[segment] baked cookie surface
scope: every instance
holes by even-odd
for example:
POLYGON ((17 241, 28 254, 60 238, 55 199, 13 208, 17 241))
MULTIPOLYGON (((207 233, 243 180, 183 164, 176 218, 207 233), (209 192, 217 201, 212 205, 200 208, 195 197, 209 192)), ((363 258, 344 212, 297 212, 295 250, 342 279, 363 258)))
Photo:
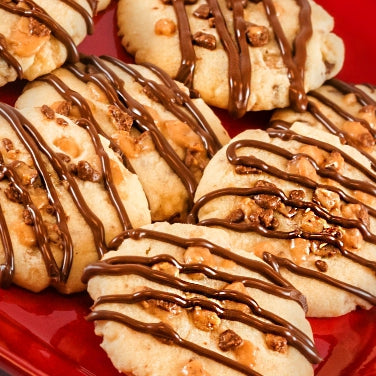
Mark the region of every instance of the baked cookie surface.
POLYGON ((33 291, 40 291, 50 285, 65 293, 81 291, 85 288, 81 281, 82 270, 87 264, 96 260, 108 251, 108 242, 125 229, 140 226, 151 222, 148 203, 137 177, 126 169, 119 156, 110 148, 109 141, 99 135, 88 121, 73 122, 69 117, 70 106, 55 92, 48 93, 41 86, 33 93, 36 101, 19 111, 7 105, 1 104, 1 162, 2 174, 1 187, 2 228, 1 257, 2 261, 1 282, 7 285, 12 282, 33 291), (52 107, 45 104, 41 106, 35 105, 38 95, 45 99, 46 94, 52 107))
POLYGON ((222 230, 184 224, 155 223, 135 230, 127 231, 114 242, 120 247, 115 251, 107 254, 102 260, 87 267, 83 277, 94 303, 88 319, 95 321, 95 330, 97 335, 103 336, 102 346, 118 370, 133 375, 263 375, 313 375, 311 362, 319 361, 313 345, 310 327, 304 316, 302 296, 267 265, 259 259, 243 257, 247 252, 231 250, 228 235, 222 230))
POLYGON ((106 0, 95 1, 91 0, 0 0, 0 87, 19 78, 30 80, 47 73, 60 66, 67 60, 74 61, 78 60, 77 46, 87 34, 93 33, 93 15, 107 7, 110 1, 106 0))
POLYGON ((118 8, 118 24, 123 46, 131 54, 135 57, 136 62, 151 62, 166 70, 170 75, 198 92, 208 104, 222 108, 227 108, 232 115, 239 117, 249 110, 265 110, 292 105, 298 108, 304 108, 306 104, 305 92, 318 87, 327 79, 336 75, 342 66, 344 57, 344 48, 341 39, 332 33, 333 19, 325 10, 312 1, 306 0, 298 3, 294 0, 234 1, 217 0, 175 1, 152 0, 137 2, 130 0, 120 0, 118 8))
POLYGON ((289 129, 249 130, 236 137, 213 158, 207 167, 196 193, 195 205, 190 218, 191 223, 224 228, 229 233, 234 246, 246 250, 265 259, 308 298, 308 316, 338 316, 360 307, 369 308, 376 303, 375 252, 375 174, 369 170, 370 163, 357 149, 341 143, 335 136, 313 129, 302 123, 296 123, 289 129))
MULTIPOLYGON (((96 124, 98 131, 110 139, 123 154, 128 163, 138 176, 148 199, 153 221, 183 221, 193 202, 193 196, 198 182, 207 163, 219 148, 229 140, 229 136, 212 110, 200 99, 190 99, 185 87, 169 78, 164 72, 153 66, 140 66, 125 63, 110 57, 99 58, 93 56, 83 58, 81 63, 56 70, 50 75, 39 80, 37 85, 45 87, 50 91, 57 91, 75 105, 76 113, 71 115, 76 119, 83 117, 89 119, 96 124)), ((45 104, 45 98, 34 94, 39 87, 32 83, 18 100, 15 106, 22 108, 34 102, 37 107, 45 104)))

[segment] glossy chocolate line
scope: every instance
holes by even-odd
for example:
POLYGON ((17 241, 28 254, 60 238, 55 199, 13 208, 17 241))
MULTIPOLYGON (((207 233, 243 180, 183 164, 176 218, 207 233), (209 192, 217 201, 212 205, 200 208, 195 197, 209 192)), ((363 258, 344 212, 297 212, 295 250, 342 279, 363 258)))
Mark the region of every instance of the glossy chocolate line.
MULTIPOLYGON (((59 280, 64 283, 67 279, 71 268, 73 257, 73 245, 67 225, 67 218, 65 212, 59 199, 57 193, 50 176, 46 168, 45 163, 41 157, 38 147, 32 140, 30 136, 24 129, 25 124, 30 124, 19 112, 12 107, 3 103, 0 103, 0 113, 8 123, 16 134, 30 155, 47 192, 49 202, 53 205, 56 219, 60 232, 61 241, 63 252, 63 261, 61 267, 59 280)), ((47 267, 48 271, 51 267, 47 267)))
MULTIPOLYGON (((307 154, 301 153, 294 154, 285 149, 267 142, 252 140, 243 140, 232 143, 227 150, 227 156, 230 163, 237 165, 243 165, 255 167, 260 165, 261 162, 262 164, 261 170, 266 171, 271 174, 282 178, 285 180, 304 181, 312 188, 312 179, 307 178, 284 172, 259 160, 259 159, 253 156, 245 156, 237 157, 235 153, 236 149, 244 147, 251 147, 268 151, 276 155, 278 155, 290 161, 300 157, 304 157, 309 160, 318 175, 338 182, 345 187, 352 190, 356 189, 367 193, 376 197, 376 187, 374 184, 361 180, 352 179, 338 173, 335 169, 329 168, 320 168, 314 159, 307 154)), ((314 185, 318 186, 318 183, 314 182, 314 185)))
POLYGON ((103 177, 105 189, 108 191, 112 205, 115 207, 117 214, 123 230, 132 228, 132 225, 126 210, 123 204, 113 180, 112 172, 110 163, 110 159, 108 155, 105 151, 99 137, 93 124, 86 119, 81 118, 75 123, 84 128, 89 134, 91 138, 97 154, 100 160, 103 173, 103 177))
MULTIPOLYGON (((309 178, 304 177, 296 174, 290 174, 266 163, 255 157, 251 156, 236 157, 236 149, 246 146, 254 142, 250 140, 242 140, 231 143, 227 149, 227 157, 230 163, 234 165, 243 165, 255 168, 284 180, 295 182, 301 185, 311 189, 323 188, 337 193, 341 198, 347 202, 356 203, 363 203, 348 195, 340 189, 334 186, 321 184, 318 183, 309 178)), ((366 188, 366 183, 364 183, 365 188, 356 185, 356 189, 363 190, 366 188)))
POLYGON ((307 41, 312 37, 311 11, 310 6, 307 0, 298 0, 298 4, 300 8, 299 15, 299 24, 300 28, 294 42, 295 57, 293 55, 292 50, 283 30, 278 18, 277 13, 272 0, 263 0, 264 7, 270 24, 272 26, 277 43, 281 52, 284 63, 288 70, 288 77, 290 82, 289 93, 290 104, 296 111, 301 112, 307 109, 307 97, 304 88, 304 71, 307 53, 306 50, 307 41))
POLYGON ((327 97, 319 92, 315 90, 309 92, 309 95, 314 98, 321 102, 327 106, 333 111, 339 115, 343 118, 349 121, 359 122, 360 123, 371 133, 374 138, 376 137, 376 132, 370 125, 366 120, 353 116, 327 97))
POLYGON ((31 123, 26 122, 24 126, 27 131, 33 139, 39 146, 40 150, 45 154, 58 176, 60 180, 67 182, 68 190, 76 206, 90 228, 94 238, 97 252, 101 258, 108 250, 105 240, 105 232, 103 224, 90 208, 86 202, 78 186, 76 181, 69 171, 62 158, 49 147, 43 138, 31 123))
MULTIPOLYGON (((67 50, 68 56, 68 60, 72 62, 77 62, 79 59, 79 55, 75 44, 71 36, 53 19, 40 7, 35 3, 31 0, 22 0, 28 7, 27 9, 22 8, 13 3, 8 3, 0 2, 0 8, 23 17, 33 17, 41 23, 45 25, 50 29, 52 33, 59 41, 63 43, 67 50)), ((16 0, 18 5, 19 0, 16 0)))
POLYGON ((7 64, 15 70, 19 79, 23 79, 23 70, 21 65, 17 60, 7 49, 7 43, 5 38, 1 33, 0 35, 0 57, 4 59, 7 64))
POLYGON ((144 87, 148 87, 166 109, 175 115, 180 120, 185 123, 198 134, 211 158, 222 146, 219 142, 215 134, 204 117, 186 94, 180 90, 174 81, 168 77, 166 73, 163 72, 155 66, 148 64, 142 64, 154 73, 159 72, 158 77, 164 77, 163 81, 164 85, 159 84, 154 81, 143 76, 130 65, 123 62, 118 59, 108 56, 101 56, 102 59, 111 63, 118 67, 128 74, 138 83, 144 87), (180 108, 183 106, 188 109, 191 116, 189 116, 180 108))
MULTIPOLYGON (((89 35, 93 34, 94 28, 94 24, 93 20, 92 15, 90 15, 88 11, 77 2, 74 0, 60 0, 63 2, 67 5, 73 9, 82 16, 84 20, 86 25, 87 33, 89 35)), ((93 12, 94 15, 95 9, 94 7, 93 9, 93 2, 89 0, 87 0, 88 3, 93 12)))
MULTIPOLYGON (((255 328, 263 332, 273 332, 288 338, 290 343, 312 361, 316 360, 311 355, 318 357, 314 350, 314 344, 306 335, 290 323, 278 316, 260 307, 254 299, 247 295, 235 290, 217 289, 204 286, 196 283, 192 283, 173 276, 172 275, 137 264, 127 264, 127 257, 119 256, 89 265, 85 270, 83 277, 83 282, 96 275, 127 275, 134 274, 151 281, 178 289, 186 293, 200 294, 208 298, 223 301, 229 300, 235 302, 247 305, 250 309, 253 315, 272 322, 272 326, 264 321, 257 318, 252 318, 249 313, 244 315, 240 310, 230 310, 233 314, 231 319, 242 322, 255 328)), ((207 308, 213 310, 217 313, 206 301, 205 306, 201 304, 202 308, 207 308)), ((227 312, 221 307, 222 313, 220 315, 227 312)), ((155 290, 154 292, 155 298, 158 298, 155 290)), ((230 319, 228 316, 224 318, 230 319)), ((197 268, 199 271, 200 265, 197 268)))
POLYGON ((344 94, 353 93, 357 98, 357 99, 361 105, 365 106, 367 105, 371 105, 376 106, 376 101, 371 98, 368 94, 361 89, 353 85, 347 83, 338 79, 332 79, 328 80, 327 83, 328 84, 332 86, 344 94))
POLYGON ((52 280, 58 280, 59 276, 59 269, 53 256, 49 244, 48 235, 47 230, 40 212, 33 202, 27 190, 23 185, 15 170, 13 168, 11 164, 5 165, 0 162, 0 174, 6 177, 11 183, 19 195, 20 202, 28 211, 32 217, 33 221, 33 228, 38 246, 41 252, 48 274, 52 280))
POLYGON ((331 133, 339 137, 340 141, 344 143, 354 147, 361 153, 370 161, 372 169, 376 171, 376 159, 372 155, 361 149, 357 147, 351 139, 347 132, 341 130, 320 111, 316 104, 311 101, 309 101, 307 109, 315 119, 321 123, 331 133))
MULTIPOLYGON (((77 66, 72 64, 68 64, 63 67, 66 69, 73 74, 73 75, 84 83, 91 82, 95 83, 99 88, 101 88, 108 98, 110 102, 114 104, 123 111, 131 116, 130 112, 121 102, 118 98, 116 92, 106 79, 101 76, 97 74, 88 74, 77 66)), ((85 110, 90 109, 89 119, 90 117, 90 123, 94 125, 97 133, 103 136, 109 141, 110 147, 113 150, 121 157, 122 161, 125 166, 130 172, 135 173, 134 169, 128 159, 111 137, 102 129, 96 121, 91 111, 89 106, 85 106, 85 110)))
POLYGON ((5 262, 4 264, 0 264, 0 288, 8 288, 11 284, 14 277, 15 268, 14 261, 14 250, 11 239, 8 226, 7 225, 1 205, 0 206, 0 236, 4 254, 5 262))
POLYGON ((194 193, 197 187, 197 183, 193 175, 161 133, 156 126, 152 117, 142 104, 135 100, 125 89, 123 81, 107 66, 97 58, 93 57, 92 61, 95 67, 99 69, 101 73, 104 73, 107 78, 114 87, 126 107, 128 107, 136 121, 143 131, 149 131, 156 149, 162 157, 181 180, 187 191, 188 195, 188 207, 192 206, 194 193))
MULTIPOLYGON (((292 286, 280 286, 274 283, 240 275, 236 275, 217 270, 203 264, 183 264, 177 261, 173 256, 166 254, 162 254, 152 257, 140 257, 134 256, 124 257, 120 260, 129 264, 141 264, 150 267, 162 262, 167 262, 176 267, 179 271, 181 273, 189 274, 200 273, 204 274, 207 278, 212 279, 220 280, 229 284, 236 282, 241 282, 246 287, 254 288, 282 298, 294 300, 301 305, 304 310, 307 310, 307 304, 304 296, 292 286)), ((111 264, 111 260, 107 262, 111 264)))
POLYGON ((193 89, 194 74, 196 61, 196 56, 193 45, 191 32, 188 18, 185 9, 184 0, 172 0, 173 7, 177 18, 178 31, 180 44, 181 56, 181 61, 179 69, 176 75, 176 79, 186 85, 189 89, 193 89))
MULTIPOLYGON (((299 329, 295 328, 286 321, 272 314, 280 322, 274 323, 274 319, 269 323, 252 316, 248 313, 243 312, 235 309, 227 309, 212 301, 198 297, 189 298, 185 298, 177 294, 167 292, 158 290, 146 289, 133 294, 111 295, 101 296, 96 301, 92 307, 96 307, 101 304, 114 303, 133 304, 156 299, 165 301, 176 305, 186 309, 191 309, 197 307, 214 312, 221 319, 240 322, 256 329, 264 333, 270 333, 285 337, 290 345, 296 348, 307 356, 311 362, 316 362, 320 361, 319 357, 314 348, 314 343, 302 332, 299 329)), ((233 291, 234 295, 239 292, 233 291)))
POLYGON ((246 375, 253 376, 262 376, 262 375, 250 368, 238 362, 213 351, 209 350, 194 343, 183 339, 173 330, 171 326, 163 322, 153 323, 145 323, 134 319, 126 315, 117 312, 106 310, 92 311, 87 317, 87 320, 92 321, 103 320, 114 321, 124 325, 136 331, 148 334, 161 340, 168 343, 173 343, 181 347, 189 350, 197 354, 221 363, 228 367, 229 367, 246 375))
MULTIPOLYGON (((228 57, 228 67, 229 97, 228 110, 231 115, 235 117, 241 117, 246 111, 246 107, 248 102, 250 91, 250 63, 251 65, 250 58, 247 63, 245 59, 249 51, 245 52, 243 42, 241 42, 240 51, 233 40, 229 31, 224 17, 217 0, 206 0, 215 19, 215 26, 228 57)), ((243 11, 239 11, 241 0, 236 0, 232 2, 236 9, 237 13, 233 19, 237 19, 240 15, 243 16, 243 11)), ((240 21, 238 20, 234 23, 236 39, 238 35, 245 27, 243 23, 241 30, 235 28, 240 26, 240 21)))
MULTIPOLYGON (((207 150, 209 155, 211 156, 222 147, 222 145, 217 136, 208 122, 205 117, 196 106, 187 94, 181 90, 175 82, 166 73, 153 64, 149 63, 143 63, 142 65, 146 67, 156 75, 165 85, 171 89, 177 102, 181 102, 189 112, 192 117, 196 123, 193 123, 192 128, 196 130, 200 135, 207 150)), ((188 124, 191 125, 190 119, 188 124)), ((185 121, 188 121, 188 116, 185 121)))
POLYGON ((329 153, 335 151, 341 154, 346 163, 348 163, 361 172, 369 178, 376 182, 376 174, 370 170, 363 164, 359 162, 355 159, 339 148, 331 144, 309 137, 301 135, 283 126, 285 125, 278 120, 270 122, 273 128, 268 128, 267 131, 270 137, 278 137, 284 140, 295 140, 301 143, 309 145, 316 146, 321 149, 329 153))
POLYGON ((296 274, 305 277, 313 278, 318 279, 328 284, 357 296, 363 299, 373 305, 376 305, 376 297, 370 293, 360 288, 354 286, 345 282, 340 281, 325 274, 320 272, 299 266, 294 263, 290 260, 286 258, 281 257, 265 252, 263 256, 264 260, 270 265, 278 272, 281 266, 296 274))
MULTIPOLYGON (((375 244, 376 244, 376 235, 372 234, 367 227, 361 220, 355 219, 349 219, 331 215, 319 205, 313 202, 307 201, 288 199, 282 190, 275 188, 267 187, 239 188, 232 187, 228 188, 224 188, 213 191, 201 197, 195 204, 188 218, 189 223, 198 223, 198 211, 209 201, 219 197, 236 195, 239 196, 254 196, 260 194, 264 194, 279 197, 284 204, 298 209, 311 210, 318 216, 324 219, 329 223, 338 225, 344 228, 357 228, 361 233, 364 239, 375 244)), ((226 220, 208 219, 199 221, 199 224, 213 226, 214 224, 219 225, 236 230, 241 232, 256 231, 261 234, 271 237, 290 239, 296 237, 310 238, 309 233, 298 229, 290 232, 285 232, 270 230, 259 224, 255 224, 233 223, 226 220)), ((344 245, 338 239, 332 238, 336 240, 332 244, 342 249, 344 245)), ((327 239, 324 235, 325 242, 331 243, 329 234, 327 239)), ((376 262, 371 264, 376 265, 376 262)))
POLYGON ((109 244, 110 249, 117 249, 124 239, 129 238, 136 240, 143 238, 151 239, 160 241, 175 245, 182 248, 187 248, 192 246, 208 248, 212 254, 233 261, 242 266, 252 271, 255 271, 274 283, 280 286, 293 288, 293 285, 279 275, 271 271, 271 269, 261 262, 256 260, 252 260, 238 255, 205 239, 197 238, 187 239, 169 234, 151 230, 143 229, 134 229, 132 230, 126 231, 114 238, 109 244))
POLYGON ((112 202, 116 210, 120 221, 124 220, 123 224, 128 228, 132 227, 131 223, 114 184, 112 182, 112 176, 111 169, 108 162, 103 163, 103 158, 107 158, 107 153, 103 152, 103 147, 99 139, 95 140, 97 131, 100 127, 93 116, 89 105, 82 95, 70 89, 63 81, 53 74, 49 74, 40 78, 40 80, 48 83, 66 100, 74 102, 79 108, 80 114, 83 118, 78 120, 83 122, 92 139, 95 150, 101 161, 103 170, 104 182, 105 189, 108 191, 112 202))

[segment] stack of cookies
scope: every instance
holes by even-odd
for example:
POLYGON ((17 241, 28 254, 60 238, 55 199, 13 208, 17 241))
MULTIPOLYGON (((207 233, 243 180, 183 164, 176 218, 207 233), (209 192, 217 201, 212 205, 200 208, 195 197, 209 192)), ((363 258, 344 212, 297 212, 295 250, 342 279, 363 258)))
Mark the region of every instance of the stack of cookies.
POLYGON ((1 154, 0 211, 0 284, 4 288, 13 283, 37 293, 50 285, 65 294, 87 290, 95 303, 87 319, 95 322, 95 332, 104 338, 102 345, 119 371, 136 376, 155 375, 313 375, 313 364, 320 362, 307 317, 335 317, 359 308, 369 309, 376 304, 376 176, 375 131, 376 90, 372 85, 351 85, 335 78, 345 61, 343 41, 333 33, 334 20, 323 8, 310 0, 152 0, 142 1, 118 0, 117 17, 121 42, 136 64, 130 64, 113 57, 78 54, 77 45, 93 28, 92 16, 107 7, 109 1, 69 0, 0 0, 0 17, 6 21, 0 28, 0 86, 21 77, 29 81, 13 107, 0 103, 0 148, 1 154), (271 122, 263 129, 250 129, 231 139, 211 106, 226 109, 235 120, 250 111, 271 110, 271 122))

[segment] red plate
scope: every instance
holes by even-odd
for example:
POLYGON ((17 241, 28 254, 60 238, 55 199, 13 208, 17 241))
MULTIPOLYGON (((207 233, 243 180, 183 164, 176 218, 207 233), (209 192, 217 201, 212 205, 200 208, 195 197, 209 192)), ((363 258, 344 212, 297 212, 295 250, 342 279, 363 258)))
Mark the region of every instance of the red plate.
MULTIPOLYGON (((66 297, 49 290, 36 295, 14 286, 7 290, 0 290, 0 368, 14 375, 98 375, 115 376, 119 375, 100 346, 100 338, 95 336, 92 323, 86 322, 84 316, 89 313, 91 301, 86 293, 66 297)), ((357 311, 335 319, 311 319, 316 343, 324 360, 315 370, 315 376, 376 376, 376 307, 370 311, 357 311)), ((343 81, 376 83, 375 63, 376 59, 374 15, 376 14, 376 0, 364 0, 357 2, 337 0, 317 0, 335 17, 336 31, 344 39, 346 47, 345 65, 339 76, 343 81)), ((96 18, 95 36, 88 37, 79 49, 83 52, 96 55, 107 54, 131 61, 120 45, 117 36, 115 13, 116 2, 113 2, 109 9, 96 18)), ((246 128, 263 126, 268 118, 269 113, 265 112, 250 114, 236 122, 229 118, 226 111, 215 110, 232 136, 246 128)), ((0 100, 12 104, 20 93, 23 83, 19 82, 0 88, 0 100)))

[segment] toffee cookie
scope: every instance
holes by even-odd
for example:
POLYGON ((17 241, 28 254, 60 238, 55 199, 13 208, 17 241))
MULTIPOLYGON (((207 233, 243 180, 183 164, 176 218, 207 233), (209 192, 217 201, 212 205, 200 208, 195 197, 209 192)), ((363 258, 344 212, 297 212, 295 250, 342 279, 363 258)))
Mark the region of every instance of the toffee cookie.
POLYGON ((308 316, 338 316, 360 307, 369 308, 376 303, 376 238, 375 203, 376 195, 375 172, 369 168, 369 162, 357 149, 341 143, 338 138, 325 132, 313 129, 302 123, 296 123, 289 129, 249 130, 237 136, 213 158, 207 167, 196 192, 195 205, 189 217, 189 222, 226 229, 234 247, 247 250, 268 262, 308 298, 308 316))
POLYGON ((109 141, 97 134, 90 122, 82 119, 76 125, 68 116, 70 107, 60 100, 48 106, 25 108, 20 112, 5 104, 0 104, 0 167, 0 203, 1 207, 0 220, 1 237, 0 250, 0 282, 2 287, 7 287, 11 282, 37 293, 51 284, 61 292, 70 293, 84 290, 85 286, 81 281, 81 275, 84 267, 102 256, 108 251, 108 241, 124 230, 150 223, 150 215, 146 198, 137 177, 125 168, 120 158, 110 147, 109 141))
POLYGON ((376 117, 375 113, 376 107, 376 87, 370 84, 353 85, 337 79, 333 79, 328 81, 321 87, 309 93, 307 111, 300 113, 296 113, 292 109, 276 110, 272 117, 272 126, 280 128, 289 128, 294 122, 299 121, 311 126, 309 133, 316 128, 337 136, 341 141, 341 143, 350 145, 356 148, 367 158, 369 162, 365 164, 373 170, 376 170, 376 117))
POLYGON ((267 110, 291 105, 300 110, 306 107, 306 92, 322 85, 325 80, 336 75, 342 66, 344 57, 344 48, 342 40, 332 33, 333 19, 323 8, 312 1, 278 0, 249 1, 239 0, 198 0, 186 1, 152 0, 137 2, 130 0, 120 0, 118 7, 118 24, 123 45, 128 52, 133 55, 137 63, 150 62, 163 68, 174 78, 184 83, 191 89, 198 92, 208 104, 222 108, 227 108, 233 116, 240 117, 248 110, 267 110))
POLYGON ((78 61, 78 53, 76 45, 80 43, 86 35, 93 32, 93 15, 98 11, 103 9, 109 4, 109 0, 0 0, 0 87, 9 82, 14 81, 17 77, 32 80, 41 75, 45 74, 62 65, 66 60, 73 61, 78 61))
POLYGON ((118 370, 133 375, 292 375, 313 375, 312 363, 319 361, 312 339, 311 329, 304 315, 304 297, 265 263, 243 251, 231 249, 228 235, 222 230, 184 224, 155 223, 138 229, 126 231, 114 240, 113 245, 118 246, 117 250, 106 254, 102 260, 86 267, 83 277, 94 303, 88 319, 95 322, 96 335, 103 336, 102 346, 118 370))
POLYGON ((73 104, 74 109, 69 116, 76 118, 84 117, 95 123, 98 131, 113 141, 123 153, 128 163, 139 177, 149 202, 153 221, 183 221, 193 202, 193 196, 203 170, 210 159, 221 146, 229 141, 229 136, 211 109, 200 99, 190 99, 187 90, 182 84, 174 82, 167 74, 154 66, 139 66, 132 64, 126 64, 115 58, 90 56, 82 58, 81 64, 68 65, 29 85, 15 105, 19 108, 48 104, 58 100, 73 104), (51 94, 46 95, 44 90, 51 94))

